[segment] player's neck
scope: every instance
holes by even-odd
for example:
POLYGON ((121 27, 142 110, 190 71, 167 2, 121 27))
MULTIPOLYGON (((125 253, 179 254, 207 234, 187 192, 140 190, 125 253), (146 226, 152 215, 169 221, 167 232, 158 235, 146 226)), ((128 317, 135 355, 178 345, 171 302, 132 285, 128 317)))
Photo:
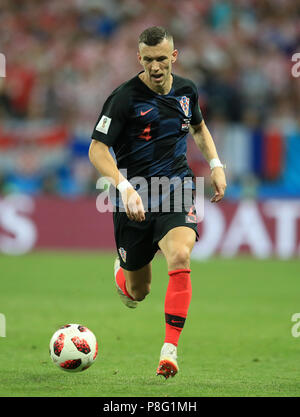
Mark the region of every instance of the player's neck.
POLYGON ((146 86, 157 94, 161 95, 165 95, 169 93, 172 87, 173 81, 173 77, 171 73, 169 77, 167 80, 164 84, 160 86, 160 85, 157 86, 153 85, 146 75, 146 74, 147 73, 143 72, 139 74, 139 77, 144 84, 146 84, 146 86))

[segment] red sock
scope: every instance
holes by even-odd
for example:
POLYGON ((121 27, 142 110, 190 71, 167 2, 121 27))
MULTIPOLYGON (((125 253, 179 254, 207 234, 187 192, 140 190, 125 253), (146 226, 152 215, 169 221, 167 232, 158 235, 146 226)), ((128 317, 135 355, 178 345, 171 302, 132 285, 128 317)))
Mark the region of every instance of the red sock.
POLYGON ((177 346, 180 335, 184 325, 191 299, 192 293, 192 289, 190 277, 191 269, 178 269, 168 272, 170 277, 165 299, 165 318, 166 324, 165 343, 171 343, 177 346))
POLYGON ((126 296, 127 296, 131 299, 134 300, 130 295, 127 290, 126 287, 126 281, 124 273, 122 268, 120 267, 118 271, 117 272, 116 277, 116 281, 118 285, 126 296))

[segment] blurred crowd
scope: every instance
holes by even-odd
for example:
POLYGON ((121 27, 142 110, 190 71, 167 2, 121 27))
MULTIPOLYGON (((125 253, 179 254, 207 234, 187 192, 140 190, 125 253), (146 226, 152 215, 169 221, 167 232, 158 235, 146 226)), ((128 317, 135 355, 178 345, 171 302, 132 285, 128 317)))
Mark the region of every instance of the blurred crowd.
MULTIPOLYGON (((180 56, 174 67, 175 73, 192 79, 198 85, 200 105, 206 122, 214 137, 221 159, 227 163, 228 198, 300 196, 300 79, 292 76, 292 55, 300 51, 300 0, 294 0, 87 0, 0 0, 0 51, 6 58, 6 77, 0 79, 0 193, 17 191, 35 194, 46 193, 73 196, 96 193, 96 181, 98 177, 87 156, 91 133, 105 99, 120 83, 132 77, 141 69, 136 57, 138 35, 147 27, 155 25, 166 26, 173 35, 180 56)), ((188 159, 196 175, 209 175, 208 166, 190 137, 188 159)))

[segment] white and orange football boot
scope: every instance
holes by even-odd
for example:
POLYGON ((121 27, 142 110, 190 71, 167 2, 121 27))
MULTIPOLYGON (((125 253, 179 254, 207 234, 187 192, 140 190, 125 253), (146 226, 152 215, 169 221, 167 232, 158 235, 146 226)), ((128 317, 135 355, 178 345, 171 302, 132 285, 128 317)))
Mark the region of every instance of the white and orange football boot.
POLYGON ((158 367, 156 373, 156 375, 161 375, 165 377, 167 380, 170 376, 174 377, 179 370, 179 368, 177 362, 177 347, 174 345, 170 343, 164 343, 164 344, 161 350, 160 359, 158 367))

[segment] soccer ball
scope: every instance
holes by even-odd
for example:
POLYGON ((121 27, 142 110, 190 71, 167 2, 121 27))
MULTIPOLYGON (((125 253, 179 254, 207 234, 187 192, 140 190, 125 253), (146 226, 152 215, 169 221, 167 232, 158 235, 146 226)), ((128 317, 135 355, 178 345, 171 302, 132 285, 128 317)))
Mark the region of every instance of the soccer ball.
POLYGON ((95 335, 86 327, 76 324, 67 324, 58 329, 53 335, 50 341, 50 355, 53 362, 56 365, 61 369, 66 371, 73 372, 83 371, 90 367, 95 361, 98 351, 98 344, 95 335))

